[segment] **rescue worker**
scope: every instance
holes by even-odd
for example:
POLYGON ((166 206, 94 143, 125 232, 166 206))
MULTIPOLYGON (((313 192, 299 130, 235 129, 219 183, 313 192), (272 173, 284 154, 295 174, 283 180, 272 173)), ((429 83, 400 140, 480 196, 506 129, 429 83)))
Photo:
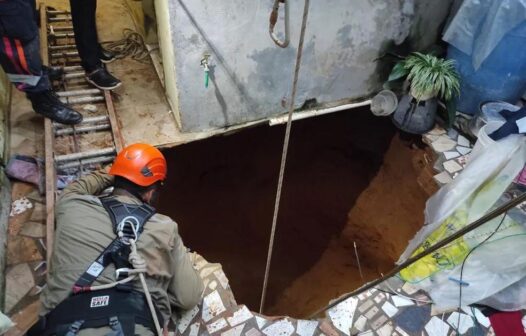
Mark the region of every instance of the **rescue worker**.
POLYGON ((112 90, 122 85, 121 81, 108 72, 103 63, 109 63, 115 60, 115 55, 111 52, 102 48, 98 41, 98 37, 96 25, 96 12, 97 0, 70 0, 72 20, 76 44, 81 60, 81 64, 85 71, 87 81, 98 88, 104 90, 112 90))
POLYGON ((0 0, 0 63, 8 78, 18 90, 25 92, 27 97, 31 102, 35 112, 62 124, 79 124, 82 120, 82 115, 61 102, 52 90, 49 76, 56 70, 43 67, 40 56, 39 37, 38 27, 35 21, 35 9, 34 0, 0 0))
POLYGON ((29 335, 156 335, 152 315, 148 308, 140 282, 136 279, 107 290, 93 290, 100 285, 116 282, 116 268, 121 269, 128 267, 126 249, 129 245, 119 243, 121 239, 137 231, 137 253, 143 257, 147 271, 144 275, 161 325, 170 318, 173 308, 192 309, 200 300, 204 287, 201 279, 194 269, 192 260, 178 232, 177 224, 169 217, 156 213, 153 207, 166 174, 166 161, 161 152, 148 144, 134 144, 121 151, 117 156, 109 172, 99 171, 81 178, 65 188, 56 205, 56 231, 47 285, 41 296, 42 308, 40 321, 31 329, 29 335), (109 186, 115 187, 112 194, 106 197, 99 196, 109 186))

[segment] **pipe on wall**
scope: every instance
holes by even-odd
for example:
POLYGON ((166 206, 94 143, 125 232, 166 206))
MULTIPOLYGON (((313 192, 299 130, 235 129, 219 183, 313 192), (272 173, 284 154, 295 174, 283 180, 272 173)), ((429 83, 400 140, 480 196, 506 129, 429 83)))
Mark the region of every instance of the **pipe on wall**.
MULTIPOLYGON (((367 106, 371 104, 371 100, 362 101, 362 102, 340 105, 335 107, 309 110, 297 112, 292 115, 292 120, 294 121, 308 118, 322 115, 349 109, 352 109, 360 107, 367 106)), ((283 124, 287 122, 288 116, 286 115, 283 115, 269 119, 269 125, 272 126, 283 124)))

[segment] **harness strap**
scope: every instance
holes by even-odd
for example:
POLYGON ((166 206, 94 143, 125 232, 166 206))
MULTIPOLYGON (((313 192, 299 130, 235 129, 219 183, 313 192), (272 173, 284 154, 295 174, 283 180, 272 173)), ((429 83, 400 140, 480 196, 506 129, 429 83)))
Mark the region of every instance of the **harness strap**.
POLYGON ((86 270, 75 283, 73 287, 73 294, 90 290, 90 286, 98 277, 103 271, 112 261, 111 255, 121 249, 125 245, 119 238, 115 238, 97 258, 86 270))
POLYGON ((76 321, 72 324, 69 327, 67 332, 65 336, 73 336, 77 335, 78 332, 85 321, 83 320, 79 320, 77 321, 76 321))
POLYGON ((109 335, 112 336, 124 336, 124 332, 121 324, 119 320, 116 316, 112 316, 114 317, 110 317, 109 321, 109 325, 113 332, 109 335))
POLYGON ((144 229, 144 225, 155 213, 155 209, 149 205, 144 203, 140 205, 123 203, 119 201, 111 195, 110 197, 101 198, 101 203, 107 212, 112 223, 114 232, 117 236, 91 264, 75 283, 72 289, 74 294, 90 291, 90 287, 107 266, 112 262, 116 264, 116 269, 129 267, 128 259, 129 249, 128 240, 131 239, 137 240, 144 229))
MULTIPOLYGON (((155 328, 144 294, 136 291, 128 292, 124 292, 113 289, 109 289, 70 296, 44 317, 43 320, 32 329, 29 335, 38 335, 47 336, 51 335, 64 336, 68 336, 75 335, 80 329, 91 328, 98 328, 106 326, 110 326, 116 335, 134 336, 135 324, 140 324, 153 331, 155 328), (117 333, 120 329, 121 334, 117 333)), ((161 325, 164 325, 164 320, 155 306, 161 325)))

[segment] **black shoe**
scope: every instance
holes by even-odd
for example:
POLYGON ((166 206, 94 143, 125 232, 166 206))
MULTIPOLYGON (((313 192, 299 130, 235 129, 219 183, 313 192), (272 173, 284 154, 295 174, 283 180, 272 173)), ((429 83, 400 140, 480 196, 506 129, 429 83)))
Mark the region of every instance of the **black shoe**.
POLYGON ((54 67, 42 66, 44 73, 48 75, 48 76, 51 81, 57 80, 61 80, 64 74, 64 69, 61 67, 54 67))
POLYGON ((116 60, 116 54, 113 52, 109 50, 105 49, 101 47, 100 49, 100 53, 99 57, 101 61, 102 62, 108 64, 106 63, 110 63, 116 60))
POLYGON ((122 84, 120 80, 111 75, 104 67, 100 67, 86 75, 86 79, 89 83, 102 90, 112 90, 118 87, 122 84))
POLYGON ((27 93, 27 97, 31 102, 35 112, 59 123, 71 125, 77 124, 81 122, 83 118, 81 114, 63 103, 60 100, 51 90, 35 93, 27 93))

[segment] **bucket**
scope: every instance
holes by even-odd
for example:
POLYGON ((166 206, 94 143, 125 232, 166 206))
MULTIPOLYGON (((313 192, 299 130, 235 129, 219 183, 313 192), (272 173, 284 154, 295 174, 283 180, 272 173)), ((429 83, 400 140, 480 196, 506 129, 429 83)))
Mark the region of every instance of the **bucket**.
POLYGON ((393 113, 396 109, 398 105, 398 101, 397 97, 395 93, 389 90, 381 90, 371 101, 371 106, 370 104, 371 112, 376 116, 387 116, 393 113))
POLYGON ((486 125, 482 126, 479 131, 477 136, 477 140, 470 155, 470 160, 472 160, 481 152, 487 147, 496 142, 488 136, 501 127, 505 122, 503 121, 489 121, 486 125))

